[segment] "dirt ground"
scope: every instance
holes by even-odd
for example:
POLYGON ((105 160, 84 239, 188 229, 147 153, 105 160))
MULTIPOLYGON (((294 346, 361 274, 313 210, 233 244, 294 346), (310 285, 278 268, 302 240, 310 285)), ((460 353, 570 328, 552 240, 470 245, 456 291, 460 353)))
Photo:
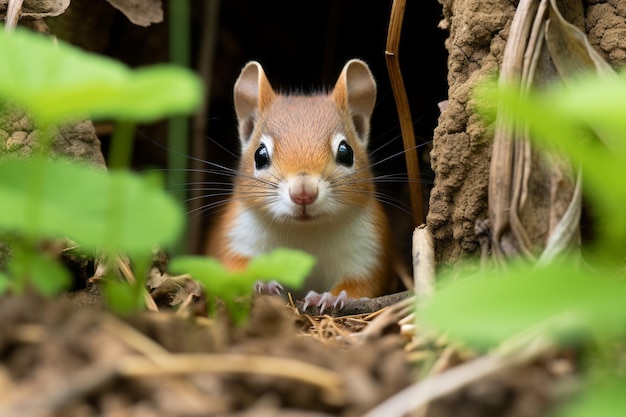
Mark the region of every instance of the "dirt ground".
MULTIPOLYGON (((164 306, 161 312, 143 313, 124 318, 111 314, 104 309, 96 287, 90 287, 55 300, 46 300, 34 295, 3 298, 0 303, 0 415, 4 417, 51 416, 75 417, 110 416, 359 416, 409 386, 472 359, 473 353, 446 344, 439 335, 401 335, 396 316, 384 318, 382 313, 337 317, 303 315, 279 297, 259 296, 254 299, 250 318, 244 326, 234 326, 224 313, 211 320, 201 314, 185 318, 164 306)), ((563 386, 572 383, 572 366, 563 373, 563 356, 552 354, 528 365, 484 378, 420 409, 413 416, 541 416, 562 396, 563 386)), ((197 312, 205 311, 200 301, 197 312)))

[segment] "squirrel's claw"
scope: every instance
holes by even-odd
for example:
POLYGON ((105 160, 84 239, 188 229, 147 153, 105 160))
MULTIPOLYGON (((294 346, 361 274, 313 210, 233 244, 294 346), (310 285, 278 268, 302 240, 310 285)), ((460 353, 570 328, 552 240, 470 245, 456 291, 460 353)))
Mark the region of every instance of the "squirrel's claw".
POLYGON ((254 285, 254 289, 255 293, 261 294, 272 295, 280 295, 283 288, 281 284, 274 280, 268 282, 260 281, 256 281, 254 285))
POLYGON ((321 294, 314 291, 309 291, 304 300, 303 311, 310 305, 314 305, 320 308, 320 314, 322 314, 325 309, 330 306, 337 307, 341 309, 344 307, 349 298, 346 291, 341 291, 336 297, 329 292, 325 292, 321 294))

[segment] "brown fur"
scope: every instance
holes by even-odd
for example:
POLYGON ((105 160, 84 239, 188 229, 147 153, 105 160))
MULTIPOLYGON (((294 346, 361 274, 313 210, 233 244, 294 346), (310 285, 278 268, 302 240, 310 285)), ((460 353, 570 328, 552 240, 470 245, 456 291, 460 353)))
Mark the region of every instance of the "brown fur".
MULTIPOLYGON (((377 249, 374 265, 365 276, 355 274, 338 277, 330 290, 335 295, 344 290, 352 297, 375 297, 388 290, 389 277, 394 274, 388 222, 382 207, 375 197, 375 190, 366 149, 367 137, 369 133, 369 120, 375 101, 375 85, 365 64, 351 61, 346 65, 331 93, 310 95, 282 95, 274 93, 259 64, 252 63, 245 67, 235 86, 235 101, 243 150, 239 169, 240 175, 235 179, 233 195, 210 238, 207 247, 207 254, 217 257, 230 269, 243 269, 250 259, 238 253, 231 243, 229 236, 241 210, 253 210, 261 220, 270 217, 267 201, 274 187, 254 179, 254 155, 264 134, 273 138, 274 149, 269 170, 260 174, 266 181, 276 182, 282 179, 299 175, 319 176, 330 183, 344 175, 337 167, 330 141, 335 134, 342 133, 353 150, 355 174, 332 185, 332 193, 342 204, 333 218, 322 218, 310 228, 332 227, 344 218, 363 212, 370 212, 374 231, 369 237, 377 249)), ((297 225, 301 233, 305 233, 309 226, 297 225)))

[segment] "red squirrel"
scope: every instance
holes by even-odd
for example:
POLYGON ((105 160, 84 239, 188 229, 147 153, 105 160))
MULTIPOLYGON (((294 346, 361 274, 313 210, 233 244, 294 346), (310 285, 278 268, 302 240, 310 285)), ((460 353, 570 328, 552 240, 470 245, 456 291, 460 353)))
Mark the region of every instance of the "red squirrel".
POLYGON ((227 269, 244 269, 251 258, 279 247, 295 248, 310 253, 318 259, 316 265, 305 283, 305 290, 310 290, 305 299, 305 305, 314 304, 323 308, 332 304, 342 304, 349 298, 373 297, 381 295, 386 291, 394 271, 388 220, 377 198, 367 150, 371 116, 376 100, 376 83, 367 65, 361 60, 354 59, 347 62, 331 92, 306 95, 275 93, 259 62, 249 62, 243 69, 234 86, 234 101, 241 144, 241 156, 232 196, 209 238, 207 254, 221 260, 227 269))

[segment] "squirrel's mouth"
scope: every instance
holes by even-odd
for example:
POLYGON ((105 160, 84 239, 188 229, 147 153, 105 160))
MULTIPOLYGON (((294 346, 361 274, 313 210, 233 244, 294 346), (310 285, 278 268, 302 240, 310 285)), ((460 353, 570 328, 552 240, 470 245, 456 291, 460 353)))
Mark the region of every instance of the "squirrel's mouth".
POLYGON ((294 220, 298 221, 299 222, 308 222, 313 220, 317 217, 311 215, 308 211, 307 213, 307 208, 304 204, 293 216, 294 220))

